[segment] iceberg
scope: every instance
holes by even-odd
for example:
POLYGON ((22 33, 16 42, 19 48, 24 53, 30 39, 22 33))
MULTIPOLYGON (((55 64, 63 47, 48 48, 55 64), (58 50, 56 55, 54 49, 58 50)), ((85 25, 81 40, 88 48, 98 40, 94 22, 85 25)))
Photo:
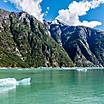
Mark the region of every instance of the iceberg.
POLYGON ((5 79, 0 79, 0 92, 5 92, 3 91, 7 92, 8 91, 16 88, 16 86, 22 85, 27 86, 25 85, 30 85, 31 84, 30 80, 31 82, 31 78, 26 78, 18 81, 14 78, 3 78, 5 79))
POLYGON ((87 69, 85 68, 77 68, 76 70, 80 72, 87 72, 87 69))
POLYGON ((0 87, 10 87, 8 86, 12 87, 10 86, 16 86, 17 82, 15 78, 7 78, 3 79, 0 79, 0 87))
POLYGON ((19 81, 17 81, 16 85, 30 85, 31 83, 30 84, 31 78, 26 78, 24 79, 23 79, 19 81))
POLYGON ((0 87, 7 87, 5 86, 10 87, 8 86, 12 87, 11 86, 24 85, 30 85, 31 83, 30 84, 31 78, 26 78, 19 81, 18 81, 14 78, 3 78, 5 79, 0 79, 0 87))

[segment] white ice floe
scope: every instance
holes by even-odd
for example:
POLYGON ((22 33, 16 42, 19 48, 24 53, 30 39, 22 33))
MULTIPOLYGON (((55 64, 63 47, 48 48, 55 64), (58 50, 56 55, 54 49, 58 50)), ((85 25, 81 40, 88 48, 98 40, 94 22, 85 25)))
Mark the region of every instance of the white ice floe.
POLYGON ((11 86, 22 85, 30 85, 31 83, 30 84, 31 78, 26 78, 19 81, 18 81, 14 78, 3 78, 5 79, 0 79, 0 87, 4 87, 9 86, 7 87, 11 86))
POLYGON ((76 70, 80 72, 87 72, 87 69, 85 68, 77 68, 76 70))
POLYGON ((5 86, 10 87, 8 86, 12 87, 10 86, 16 86, 17 82, 15 78, 6 78, 4 79, 0 79, 0 87, 7 87, 5 86))
POLYGON ((27 78, 23 79, 19 81, 18 80, 16 84, 19 85, 30 85, 31 84, 30 80, 31 82, 31 78, 27 78))
POLYGON ((29 85, 31 84, 30 80, 31 82, 31 78, 26 78, 18 81, 14 78, 3 78, 5 79, 0 79, 0 92, 4 92, 5 90, 5 92, 16 88, 16 86, 21 85, 26 85, 24 86, 29 85))

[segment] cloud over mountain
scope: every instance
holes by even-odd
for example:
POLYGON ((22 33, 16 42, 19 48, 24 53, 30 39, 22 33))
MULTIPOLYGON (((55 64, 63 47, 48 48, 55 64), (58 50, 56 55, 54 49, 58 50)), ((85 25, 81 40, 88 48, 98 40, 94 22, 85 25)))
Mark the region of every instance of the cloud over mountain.
POLYGON ((43 1, 41 0, 7 0, 10 1, 12 3, 14 3, 18 9, 22 10, 30 14, 31 15, 35 16, 38 20, 42 21, 43 19, 43 15, 41 11, 42 11, 41 8, 40 3, 43 1))
MULTIPOLYGON (((87 15, 87 13, 88 11, 97 7, 104 3, 104 0, 82 0, 78 2, 77 1, 73 1, 73 2, 69 4, 68 9, 63 9, 59 10, 59 15, 54 19, 57 19, 61 21, 61 22, 71 26, 85 26, 93 28, 102 24, 100 21, 92 20, 94 21, 88 21, 86 20, 80 21, 80 17, 86 15, 87 15)), ((47 8, 45 12, 43 13, 42 14, 42 9, 40 5, 41 4, 43 0, 4 0, 5 3, 9 1, 14 4, 15 4, 18 9, 29 13, 29 14, 34 16, 39 20, 42 22, 44 20, 42 19, 48 16, 49 9, 50 11, 50 6, 48 7, 47 8)), ((54 10, 53 11, 54 13, 54 10)))
POLYGON ((73 1, 70 5, 69 3, 68 9, 63 10, 65 9, 59 10, 59 15, 55 18, 66 24, 72 26, 80 26, 80 25, 89 27, 93 28, 102 24, 101 22, 97 21, 86 21, 86 20, 81 22, 80 20, 80 16, 86 15, 89 10, 92 9, 93 9, 99 6, 99 5, 104 3, 104 0, 94 0, 90 1, 84 0, 79 2, 73 1))

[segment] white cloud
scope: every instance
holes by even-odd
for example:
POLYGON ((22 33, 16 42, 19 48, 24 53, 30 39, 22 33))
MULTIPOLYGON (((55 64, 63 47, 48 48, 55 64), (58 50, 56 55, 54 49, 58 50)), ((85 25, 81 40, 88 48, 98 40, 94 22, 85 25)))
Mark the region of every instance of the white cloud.
POLYGON ((50 7, 47 7, 45 13, 44 12, 44 17, 46 17, 47 16, 50 9, 50 7))
POLYGON ((49 8, 51 7, 47 7, 47 10, 51 9, 49 8))
POLYGON ((84 21, 82 22, 78 25, 85 26, 93 28, 102 24, 101 22, 95 21, 87 22, 89 21, 84 21))
POLYGON ((92 9, 96 8, 96 7, 100 6, 100 4, 104 3, 104 0, 94 0, 90 1, 85 0, 78 2, 74 1, 70 4, 69 5, 68 9, 63 10, 65 9, 59 10, 59 15, 55 18, 57 19, 61 21, 61 22, 71 26, 79 26, 80 25, 89 27, 93 28, 102 24, 101 22, 95 21, 83 21, 81 22, 79 18, 80 18, 80 16, 86 15, 89 10, 92 9))
POLYGON ((3 2, 7 3, 9 1, 5 0, 3 2))
POLYGON ((50 7, 47 7, 46 10, 45 15, 47 15, 50 9, 50 7))
POLYGON ((7 0, 10 1, 12 3, 14 3, 18 9, 22 10, 36 17, 38 20, 43 21, 43 17, 44 13, 43 15, 41 11, 42 11, 40 6, 40 2, 41 4, 42 0, 7 0))

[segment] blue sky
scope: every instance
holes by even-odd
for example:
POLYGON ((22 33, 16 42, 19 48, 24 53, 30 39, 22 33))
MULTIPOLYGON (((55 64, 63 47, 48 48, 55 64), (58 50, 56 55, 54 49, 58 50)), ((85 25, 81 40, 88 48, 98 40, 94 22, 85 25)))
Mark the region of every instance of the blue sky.
MULTIPOLYGON (((48 20, 48 21, 52 20, 51 21, 55 19, 59 14, 58 15, 59 10, 65 9, 64 10, 68 9, 68 6, 71 5, 69 4, 73 2, 73 0, 62 0, 64 1, 60 0, 43 0, 40 5, 42 10, 42 13, 45 13, 47 11, 47 13, 44 15, 44 19, 48 20), (48 12, 47 10, 47 6, 49 8, 48 12)), ((79 19, 82 23, 82 21, 98 21, 102 23, 102 24, 101 26, 97 26, 96 28, 102 30, 104 30, 104 5, 103 3, 97 7, 93 9, 88 10, 86 13, 86 15, 79 16, 79 19)), ((5 0, 0 0, 0 8, 2 8, 9 11, 14 11, 16 12, 21 11, 17 9, 16 5, 10 2, 5 2, 3 1, 5 0)), ((78 2, 81 0, 76 0, 74 1, 78 2)), ((9 0, 7 0, 4 1, 8 1, 9 0)))
POLYGON ((68 7, 69 3, 71 3, 72 0, 64 0, 64 4, 63 2, 60 2, 60 0, 43 0, 43 3, 42 1, 41 5, 43 9, 42 8, 43 12, 45 12, 47 7, 50 7, 50 9, 47 16, 45 18, 49 20, 53 20, 58 14, 58 11, 61 9, 66 9, 68 7))

